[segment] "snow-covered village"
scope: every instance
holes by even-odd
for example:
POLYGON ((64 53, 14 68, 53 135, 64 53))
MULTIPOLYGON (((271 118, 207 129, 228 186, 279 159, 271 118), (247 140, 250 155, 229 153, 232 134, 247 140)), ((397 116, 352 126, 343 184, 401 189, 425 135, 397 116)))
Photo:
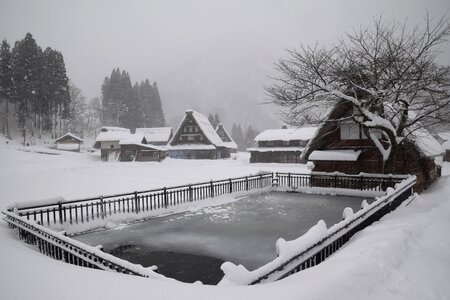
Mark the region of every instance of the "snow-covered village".
POLYGON ((246 0, 128 1, 0 0, 0 299, 108 299, 318 299, 450 300, 450 139, 450 2, 442 0, 348 0, 344 1, 246 0))

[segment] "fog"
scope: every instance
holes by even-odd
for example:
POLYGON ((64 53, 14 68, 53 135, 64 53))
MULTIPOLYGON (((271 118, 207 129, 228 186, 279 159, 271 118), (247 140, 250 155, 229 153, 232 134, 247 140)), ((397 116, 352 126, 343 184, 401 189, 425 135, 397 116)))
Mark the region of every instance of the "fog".
MULTIPOLYGON (((44 48, 49 46, 63 53, 69 78, 90 98, 101 95, 100 88, 104 78, 116 67, 129 72, 133 81, 141 81, 147 78, 158 83, 166 118, 172 126, 176 126, 186 109, 193 108, 206 114, 218 112, 226 127, 230 129, 233 122, 254 126, 260 129, 281 126, 276 113, 278 108, 260 104, 268 100, 263 87, 269 80, 268 76, 273 72, 273 63, 285 54, 285 49, 297 47, 302 43, 308 45, 316 43, 331 44, 352 29, 369 25, 375 17, 382 15, 387 19, 395 19, 413 24, 421 22, 427 11, 437 19, 450 11, 450 0, 398 0, 363 1, 359 0, 295 1, 230 0, 226 1, 197 0, 181 1, 49 1, 0 0, 0 38, 6 39, 12 44, 31 32, 39 45, 44 48)), ((440 59, 442 63, 450 64, 450 45, 446 43, 440 59)))

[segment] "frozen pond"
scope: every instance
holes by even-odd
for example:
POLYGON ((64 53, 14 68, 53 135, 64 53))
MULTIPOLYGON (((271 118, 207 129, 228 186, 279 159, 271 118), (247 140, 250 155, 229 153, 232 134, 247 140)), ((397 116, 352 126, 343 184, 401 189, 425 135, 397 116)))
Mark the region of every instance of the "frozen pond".
POLYGON ((219 267, 223 261, 230 261, 236 264, 241 264, 251 270, 259 267, 276 258, 275 245, 276 240, 281 237, 287 240, 295 239, 303 234, 321 218, 330 226, 341 220, 343 208, 348 207, 358 210, 364 198, 279 192, 272 192, 245 197, 238 201, 220 206, 205 208, 195 212, 187 212, 153 219, 135 224, 77 236, 76 239, 91 245, 103 245, 105 251, 135 263, 139 263, 145 266, 157 265, 162 274, 182 280, 192 282, 196 279, 184 277, 183 273, 199 269, 198 274, 204 274, 199 279, 206 283, 215 283, 219 278, 207 278, 205 274, 213 272, 221 274, 219 267), (207 267, 211 271, 204 271, 207 267))

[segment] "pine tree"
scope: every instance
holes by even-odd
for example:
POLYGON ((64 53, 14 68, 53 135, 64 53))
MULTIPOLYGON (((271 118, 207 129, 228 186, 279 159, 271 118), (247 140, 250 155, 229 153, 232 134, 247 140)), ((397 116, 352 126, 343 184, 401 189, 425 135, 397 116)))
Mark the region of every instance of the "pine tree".
POLYGON ((162 107, 162 103, 156 81, 153 84, 152 90, 151 106, 150 106, 152 114, 151 121, 151 127, 164 127, 166 123, 162 107))
POLYGON ((36 107, 35 103, 37 103, 40 96, 41 78, 41 72, 42 70, 40 56, 42 51, 40 47, 37 46, 36 42, 30 33, 27 33, 25 38, 23 40, 16 42, 12 52, 14 89, 14 100, 17 107, 19 125, 22 131, 23 143, 25 144, 28 130, 34 137, 34 132, 32 126, 35 119, 33 113, 36 107))
POLYGON ((12 75, 12 56, 9 43, 5 40, 3 40, 0 50, 0 100, 4 102, 4 113, 3 120, 4 118, 3 126, 2 130, 4 135, 8 138, 10 138, 9 121, 10 116, 9 107, 9 103, 12 99, 13 86, 12 75))
POLYGON ((241 125, 236 125, 234 122, 233 124, 231 134, 233 140, 234 140, 238 147, 238 150, 242 150, 241 151, 246 149, 245 144, 244 136, 241 125))
POLYGON ((254 130, 251 125, 247 128, 247 129, 245 133, 245 148, 249 148, 254 146, 255 144, 254 140, 257 134, 258 134, 257 131, 254 130))

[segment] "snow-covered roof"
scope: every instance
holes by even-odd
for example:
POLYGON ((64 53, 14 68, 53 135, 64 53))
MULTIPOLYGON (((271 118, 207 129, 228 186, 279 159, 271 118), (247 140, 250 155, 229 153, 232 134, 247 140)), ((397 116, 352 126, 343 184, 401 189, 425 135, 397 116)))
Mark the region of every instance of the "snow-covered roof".
MULTIPOLYGON (((218 135, 209 121, 207 117, 200 113, 193 110, 186 110, 186 113, 177 130, 178 133, 182 125, 185 121, 188 115, 192 115, 195 120, 207 139, 215 146, 218 147, 225 147, 225 146, 221 139, 218 135)), ((175 138, 176 134, 175 134, 173 138, 175 138)), ((198 145, 202 146, 204 145, 200 144, 198 145)))
POLYGON ((438 156, 443 154, 443 148, 440 144, 432 135, 429 131, 424 128, 419 128, 414 130, 411 134, 407 136, 407 139, 412 141, 418 148, 424 156, 429 157, 433 157, 438 156))
POLYGON ((361 150, 315 150, 309 155, 308 160, 315 161, 356 161, 361 153, 361 150))
MULTIPOLYGON (((226 148, 232 149, 236 149, 238 148, 236 143, 234 141, 231 136, 225 128, 222 123, 219 123, 216 128, 216 133, 220 130, 222 130, 227 136, 231 141, 227 142, 222 139, 222 141, 226 148)), ((220 138, 220 135, 219 136, 220 138)))
POLYGON ((438 135, 437 136, 443 140, 446 141, 450 140, 450 132, 440 132, 436 134, 438 135))
POLYGON ((145 139, 146 140, 143 134, 135 133, 137 134, 129 134, 126 136, 123 137, 125 138, 120 139, 119 145, 126 145, 137 144, 142 145, 142 141, 145 139))
POLYGON ((181 145, 168 146, 167 149, 170 150, 212 150, 216 149, 216 147, 212 145, 208 144, 179 144, 181 145))
POLYGON ((112 131, 118 131, 129 132, 130 130, 126 128, 118 127, 107 126, 103 126, 103 128, 102 126, 100 130, 101 132, 112 131))
POLYGON ((279 140, 284 141, 301 140, 306 141, 312 138, 316 131, 318 127, 303 127, 299 128, 275 129, 266 130, 261 133, 255 137, 255 141, 259 142, 260 141, 274 141, 279 140))
POLYGON ((245 149, 249 152, 301 152, 305 149, 302 147, 254 147, 256 148, 251 148, 245 149))
POLYGON ((172 132, 172 128, 170 127, 155 127, 151 128, 136 128, 136 133, 139 133, 144 135, 148 143, 159 142, 163 142, 167 143, 169 140, 171 136, 172 132))
POLYGON ((63 138, 70 137, 77 140, 81 142, 83 142, 83 140, 75 135, 69 132, 67 133, 55 140, 55 143, 63 139, 63 138))
POLYGON ((95 140, 95 142, 118 141, 122 141, 121 140, 126 138, 131 134, 129 130, 127 131, 112 131, 100 132, 97 136, 95 140))

